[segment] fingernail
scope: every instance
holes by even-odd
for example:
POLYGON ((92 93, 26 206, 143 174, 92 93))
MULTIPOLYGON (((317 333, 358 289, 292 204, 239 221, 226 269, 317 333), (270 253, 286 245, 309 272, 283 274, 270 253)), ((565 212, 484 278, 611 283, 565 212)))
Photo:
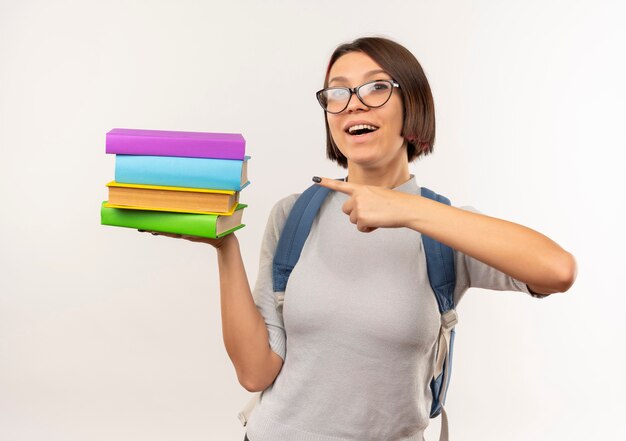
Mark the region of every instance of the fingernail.
POLYGON ((312 180, 317 183, 320 183, 321 182, 321 178, 316 176, 313 176, 312 180))

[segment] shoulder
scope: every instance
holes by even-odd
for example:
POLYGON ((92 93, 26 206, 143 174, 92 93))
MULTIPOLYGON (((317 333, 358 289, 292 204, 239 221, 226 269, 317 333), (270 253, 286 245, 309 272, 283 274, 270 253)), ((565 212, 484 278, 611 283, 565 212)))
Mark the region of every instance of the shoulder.
POLYGON ((278 200, 273 206, 270 212, 268 221, 268 225, 271 225, 275 233, 278 234, 282 229, 284 225, 293 206, 300 195, 300 193, 293 193, 278 200))
MULTIPOLYGON (((304 193, 301 192, 299 193, 293 193, 283 197, 276 202, 273 206, 270 213, 269 220, 274 226, 278 230, 280 231, 284 225, 290 213, 299 197, 304 193)), ((331 200, 335 192, 330 192, 331 197, 326 198, 326 201, 331 200)))
POLYGON ((275 219, 286 219, 290 212, 293 206, 301 193, 293 193, 278 200, 274 205, 271 211, 271 217, 275 219))

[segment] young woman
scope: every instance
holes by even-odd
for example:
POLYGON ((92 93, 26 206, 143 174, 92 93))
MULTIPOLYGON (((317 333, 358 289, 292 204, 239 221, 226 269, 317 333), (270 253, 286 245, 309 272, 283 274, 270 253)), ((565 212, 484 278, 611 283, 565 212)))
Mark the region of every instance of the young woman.
POLYGON ((272 260, 282 228, 298 194, 293 194, 278 201, 271 211, 261 250, 259 273, 255 289, 251 293, 235 233, 218 240, 185 237, 190 240, 208 242, 217 249, 220 279, 223 334, 226 349, 235 367, 239 381, 249 391, 265 391, 246 428, 250 441, 356 441, 368 440, 421 441, 428 423, 432 396, 430 388, 441 316, 428 281, 421 233, 453 248, 456 267, 455 305, 469 287, 516 291, 542 296, 568 290, 576 278, 575 258, 547 237, 524 226, 432 201, 420 195, 420 187, 408 168, 409 162, 432 151, 435 137, 434 105, 428 82, 418 61, 405 47, 384 38, 362 38, 337 47, 330 60, 323 89, 316 95, 325 112, 328 158, 347 169, 346 181, 314 177, 315 182, 332 190, 321 207, 286 289, 282 309, 272 288, 272 260))

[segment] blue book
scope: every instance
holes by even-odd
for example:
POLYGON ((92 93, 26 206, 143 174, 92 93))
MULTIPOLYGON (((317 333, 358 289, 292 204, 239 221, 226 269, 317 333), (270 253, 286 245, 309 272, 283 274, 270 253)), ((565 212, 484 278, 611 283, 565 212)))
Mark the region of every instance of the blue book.
POLYGON ((213 189, 240 191, 249 184, 247 176, 247 161, 251 158, 246 155, 244 160, 158 156, 132 155, 121 155, 117 154, 115 162, 115 181, 123 183, 213 189))

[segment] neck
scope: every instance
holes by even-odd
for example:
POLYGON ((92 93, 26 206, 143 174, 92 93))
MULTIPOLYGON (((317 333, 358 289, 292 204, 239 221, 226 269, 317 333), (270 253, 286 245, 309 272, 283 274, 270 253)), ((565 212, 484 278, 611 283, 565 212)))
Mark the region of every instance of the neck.
POLYGON ((411 176, 408 169, 408 163, 406 166, 391 170, 387 169, 379 169, 371 170, 353 166, 349 163, 348 170, 348 176, 346 179, 350 182, 365 185, 377 186, 391 189, 399 186, 411 179, 411 176))

